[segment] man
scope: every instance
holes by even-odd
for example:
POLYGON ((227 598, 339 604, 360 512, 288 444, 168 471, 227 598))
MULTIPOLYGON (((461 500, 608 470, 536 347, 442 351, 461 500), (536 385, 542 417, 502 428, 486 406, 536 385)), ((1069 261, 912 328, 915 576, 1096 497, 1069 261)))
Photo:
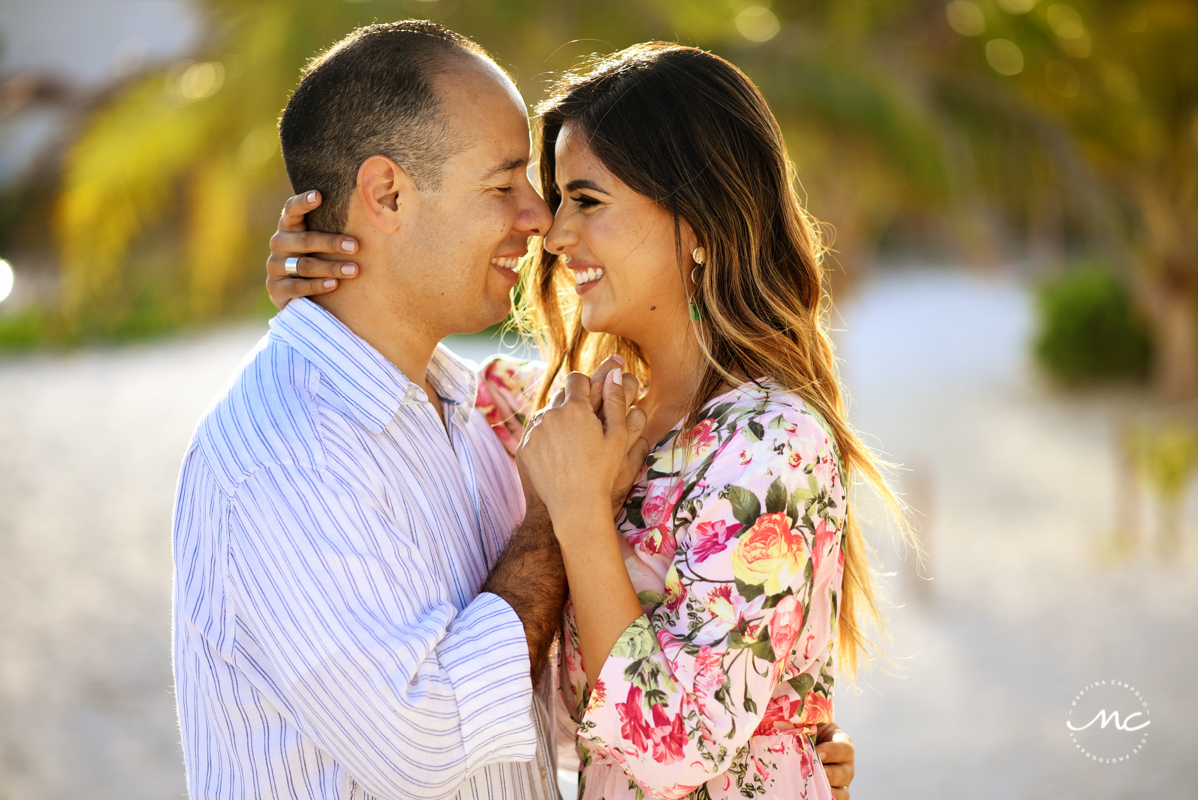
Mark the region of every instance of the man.
POLYGON ((527 515, 516 471, 480 413, 472 413, 475 374, 437 343, 450 333, 478 331, 507 315, 515 261, 550 224, 548 209, 526 180, 529 138, 525 108, 511 81, 471 41, 430 23, 408 22, 367 27, 349 36, 309 67, 280 121, 284 158, 296 191, 320 188, 320 209, 309 216, 312 226, 353 236, 358 277, 335 293, 291 303, 200 425, 184 461, 175 518, 175 664, 189 787, 192 797, 555 797, 546 701, 532 697, 558 623, 565 590, 559 552, 543 515, 527 515))
POLYGON ((554 797, 552 760, 530 714, 534 676, 544 665, 564 598, 564 580, 550 528, 528 523, 499 556, 525 510, 518 476, 481 414, 472 413, 475 375, 437 343, 449 333, 479 330, 505 317, 516 275, 507 265, 550 225, 549 212, 524 175, 530 143, 524 104, 508 79, 470 41, 427 23, 399 23, 358 31, 310 66, 280 121, 284 158, 296 188, 321 187, 323 223, 360 241, 361 278, 332 296, 289 304, 226 392, 201 422, 184 461, 175 517, 175 658, 179 708, 191 797, 554 797))

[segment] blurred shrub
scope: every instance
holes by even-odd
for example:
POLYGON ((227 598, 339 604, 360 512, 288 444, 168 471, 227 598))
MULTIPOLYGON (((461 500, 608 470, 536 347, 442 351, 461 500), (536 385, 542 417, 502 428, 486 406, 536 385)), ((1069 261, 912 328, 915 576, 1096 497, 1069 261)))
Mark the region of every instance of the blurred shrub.
POLYGON ((27 308, 13 314, 0 316, 0 352, 30 349, 47 339, 45 313, 38 308, 27 308))
POLYGON ((1127 282, 1119 275, 1096 264, 1081 264, 1041 287, 1038 298, 1039 330, 1034 345, 1035 356, 1044 369, 1054 378, 1065 383, 1075 384, 1146 378, 1150 370, 1153 349, 1146 320, 1135 311, 1127 282))

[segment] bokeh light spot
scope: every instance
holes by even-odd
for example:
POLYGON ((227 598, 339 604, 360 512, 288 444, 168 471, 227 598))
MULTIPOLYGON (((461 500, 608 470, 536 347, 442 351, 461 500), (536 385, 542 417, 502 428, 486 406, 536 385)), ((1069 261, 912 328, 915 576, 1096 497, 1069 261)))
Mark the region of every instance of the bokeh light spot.
POLYGON ((0 259, 0 303, 9 297, 13 288, 15 281, 15 276, 11 266, 6 260, 0 259))
POLYGON ((976 36, 985 31, 985 16, 981 9, 974 3, 969 0, 954 0, 946 5, 946 17, 953 30, 964 36, 976 36))
POLYGON ((1073 7, 1065 4, 1058 3, 1050 6, 1047 10, 1047 21, 1054 33, 1061 39, 1068 40, 1081 38, 1085 33, 1085 28, 1080 15, 1073 7))
POLYGON ((184 69, 178 78, 178 92, 186 100, 195 101, 210 97, 220 89, 224 81, 225 73, 223 66, 220 62, 202 62, 191 64, 184 69))
POLYGON ((1037 0, 998 0, 998 5, 1005 11, 1012 14, 1024 14, 1030 11, 1035 7, 1037 0))
POLYGON ((1079 94, 1081 86, 1080 76, 1076 69, 1069 63, 1058 60, 1051 60, 1045 66, 1045 80, 1049 89, 1060 96, 1070 98, 1075 97, 1079 94))
POLYGON ((765 42, 776 36, 780 29, 780 24, 776 16, 767 8, 763 6, 749 6, 738 13, 735 19, 735 25, 738 31, 744 38, 754 42, 765 42))
POLYGON ((1023 70, 1024 60, 1021 50, 1015 43, 1009 40, 1000 38, 989 41, 986 45, 985 50, 987 61, 994 70, 1000 74, 1009 76, 1018 74, 1023 70))
POLYGON ((262 165, 271 159, 278 151, 278 136, 275 124, 267 122, 254 127, 243 139, 238 152, 239 162, 243 168, 252 169, 262 165))

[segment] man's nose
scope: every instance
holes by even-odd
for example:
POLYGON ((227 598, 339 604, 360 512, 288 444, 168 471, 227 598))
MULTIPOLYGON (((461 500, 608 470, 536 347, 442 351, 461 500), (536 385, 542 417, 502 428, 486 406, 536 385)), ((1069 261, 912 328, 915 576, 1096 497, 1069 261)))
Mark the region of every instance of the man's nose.
POLYGON ((547 204, 541 196, 529 187, 528 198, 517 219, 516 227, 523 232, 527 232, 529 235, 544 236, 548 233, 553 221, 552 215, 547 204))

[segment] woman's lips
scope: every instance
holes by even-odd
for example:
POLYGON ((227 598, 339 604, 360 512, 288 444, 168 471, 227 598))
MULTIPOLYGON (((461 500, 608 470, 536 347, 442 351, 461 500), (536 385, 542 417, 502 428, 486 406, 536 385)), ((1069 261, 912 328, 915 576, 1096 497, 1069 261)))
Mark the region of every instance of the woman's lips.
POLYGON ((576 283, 575 285, 576 291, 580 294, 587 291, 595 285, 602 279, 605 274, 605 270, 601 267, 588 266, 584 269, 571 263, 570 267, 576 283))

